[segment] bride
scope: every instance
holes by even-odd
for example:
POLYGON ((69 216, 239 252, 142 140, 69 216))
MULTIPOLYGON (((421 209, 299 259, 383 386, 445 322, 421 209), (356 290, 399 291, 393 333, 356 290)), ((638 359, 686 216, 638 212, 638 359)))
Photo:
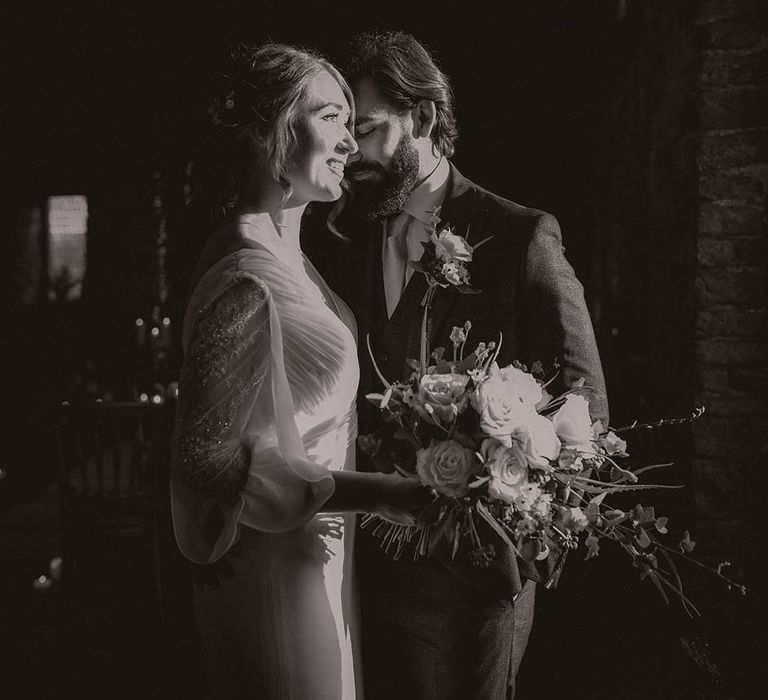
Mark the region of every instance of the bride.
POLYGON ((236 202, 222 225, 210 237, 201 258, 184 321, 184 350, 171 487, 174 528, 180 550, 193 562, 208 565, 223 559, 232 575, 221 577, 216 587, 195 591, 196 617, 206 651, 210 696, 302 700, 361 699, 351 551, 355 512, 372 512, 405 523, 426 496, 416 482, 399 476, 354 472, 358 373, 355 318, 303 255, 299 243, 299 224, 307 202, 339 199, 345 162, 358 148, 350 132, 352 96, 345 81, 331 64, 313 53, 280 44, 243 49, 235 57, 230 85, 214 116, 227 141, 236 202))

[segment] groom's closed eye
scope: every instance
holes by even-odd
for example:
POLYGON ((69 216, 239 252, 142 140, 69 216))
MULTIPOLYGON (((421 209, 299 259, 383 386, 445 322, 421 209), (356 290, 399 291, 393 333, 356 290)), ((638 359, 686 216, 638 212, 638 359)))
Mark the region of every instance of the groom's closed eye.
POLYGON ((364 137, 372 133, 376 129, 376 124, 369 119, 361 119, 363 120, 358 120, 355 126, 355 137, 360 138, 364 137))

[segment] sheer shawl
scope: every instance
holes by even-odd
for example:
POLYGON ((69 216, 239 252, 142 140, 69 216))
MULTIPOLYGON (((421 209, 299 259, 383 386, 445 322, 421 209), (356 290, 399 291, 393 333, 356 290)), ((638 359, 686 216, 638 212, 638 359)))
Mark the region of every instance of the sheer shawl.
MULTIPOLYGON (((240 524, 265 532, 289 531, 308 521, 334 492, 334 480, 327 467, 309 461, 295 420, 303 402, 311 400, 312 386, 302 393, 310 395, 293 397, 288 375, 296 370, 287 366, 280 312, 289 316, 292 367, 310 362, 294 349, 303 327, 295 328, 297 316, 305 322, 319 312, 317 305, 304 303, 305 287, 295 287, 297 258, 286 262, 287 252, 270 249, 280 242, 278 237, 269 240, 271 245, 243 249, 220 260, 203 275, 193 293, 185 316, 183 341, 185 356, 180 385, 171 485, 172 511, 177 542, 185 557, 199 564, 217 561, 236 541, 240 524)), ((332 336, 318 341, 331 358, 335 350, 332 336)), ((263 234, 275 237, 274 229, 263 234)))

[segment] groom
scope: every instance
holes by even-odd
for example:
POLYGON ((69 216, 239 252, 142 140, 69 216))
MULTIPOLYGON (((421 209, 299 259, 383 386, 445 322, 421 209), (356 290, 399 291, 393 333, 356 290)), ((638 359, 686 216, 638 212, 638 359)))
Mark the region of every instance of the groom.
MULTIPOLYGON (((377 364, 387 379, 407 378, 411 371, 406 359, 418 357, 425 278, 407 266, 407 262, 421 257, 434 210, 439 210, 440 226, 450 225, 471 244, 492 237, 476 251, 470 268, 472 284, 482 293, 464 296, 451 289, 440 289, 433 304, 432 346, 448 346, 451 328, 472 321, 469 346, 504 337, 498 364, 560 361, 560 372, 552 393, 561 392, 581 378, 595 391, 591 399, 592 415, 607 422, 607 404, 601 366, 581 285, 563 254, 559 225, 552 215, 507 201, 466 180, 449 161, 457 134, 450 84, 423 46, 407 33, 365 34, 354 42, 346 74, 354 91, 357 112, 354 132, 360 151, 350 158, 345 171, 352 191, 347 205, 333 225, 347 240, 336 239, 321 250, 330 283, 350 305, 358 321, 361 353, 361 396, 381 389, 366 349, 367 335, 377 364)), ((536 584, 555 586, 564 557, 553 549, 548 559, 534 564, 501 553, 487 570, 447 556, 418 562, 386 556, 366 529, 359 533, 357 553, 362 605, 364 683, 367 700, 506 700, 513 697, 515 676, 526 646, 532 622, 536 584)), ((360 401, 360 434, 372 430, 376 412, 360 401)), ((372 468, 360 458, 358 469, 372 468)))

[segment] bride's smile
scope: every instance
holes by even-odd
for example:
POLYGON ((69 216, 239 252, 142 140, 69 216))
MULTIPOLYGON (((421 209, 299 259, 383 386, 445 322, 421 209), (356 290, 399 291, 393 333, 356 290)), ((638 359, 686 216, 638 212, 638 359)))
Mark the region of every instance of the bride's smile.
POLYGON ((341 182, 348 156, 357 152, 357 145, 350 132, 351 109, 347 98, 338 82, 326 71, 320 71, 308 85, 306 98, 295 126, 295 142, 286 176, 292 188, 292 194, 286 205, 290 208, 300 206, 310 201, 334 201, 341 196, 341 182))

